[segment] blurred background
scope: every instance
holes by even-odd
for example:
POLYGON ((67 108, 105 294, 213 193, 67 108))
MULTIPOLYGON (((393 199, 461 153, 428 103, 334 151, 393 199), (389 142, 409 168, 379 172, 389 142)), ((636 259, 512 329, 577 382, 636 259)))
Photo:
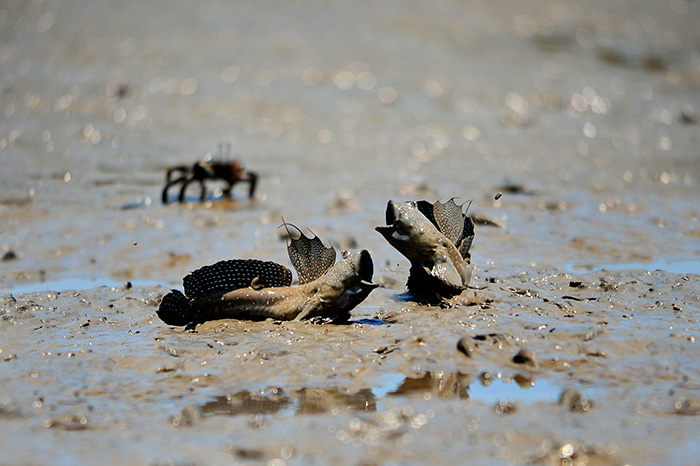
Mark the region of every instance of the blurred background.
POLYGON ((532 265, 561 268, 676 258, 698 250, 698 210, 694 203, 699 192, 700 3, 691 1, 497 1, 327 1, 155 1, 151 2, 5 1, 0 5, 0 243, 4 282, 36 282, 66 277, 130 279, 177 283, 188 270, 227 257, 257 257, 287 262, 277 229, 282 218, 313 230, 340 247, 367 247, 382 261, 400 259, 371 229, 382 221, 387 199, 473 200, 471 210, 505 224, 507 229, 483 228, 474 245, 477 262, 505 268, 532 265), (222 201, 216 183, 209 186, 209 202, 198 204, 199 187, 192 185, 185 205, 160 205, 166 168, 215 157, 219 143, 231 144, 232 156, 260 177, 256 199, 248 203, 245 186, 234 189, 234 202, 222 201))
POLYGON ((0 433, 0 455, 10 463, 279 464, 458 464, 468 458, 471 464, 683 464, 697 462, 698 379, 697 322, 700 243, 700 2, 693 0, 434 0, 376 1, 0 0, 0 329, 0 433), (256 258, 290 265, 280 224, 283 218, 337 247, 370 250, 379 287, 353 313, 356 324, 322 327, 298 322, 213 321, 192 332, 164 325, 154 313, 167 286, 179 288, 186 273, 224 259, 256 258), (451 309, 421 306, 404 299, 408 262, 377 233, 388 199, 446 201, 471 202, 469 212, 496 226, 476 225, 472 286, 451 309), (191 184, 184 203, 161 204, 167 168, 215 158, 238 161, 260 177, 254 199, 247 199, 247 185, 234 186, 233 200, 221 199, 222 183, 209 183, 206 202, 199 203, 199 186, 191 184), (218 144, 230 144, 231 154, 217 154, 218 144))

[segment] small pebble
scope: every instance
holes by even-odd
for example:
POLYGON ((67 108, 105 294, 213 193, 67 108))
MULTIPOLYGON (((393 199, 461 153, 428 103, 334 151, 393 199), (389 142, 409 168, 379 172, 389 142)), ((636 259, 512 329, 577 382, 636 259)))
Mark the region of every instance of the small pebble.
POLYGON ((700 414, 700 399, 694 398, 689 399, 678 400, 674 403, 675 413, 681 415, 695 416, 700 414))
POLYGON ((495 410, 497 414, 510 414, 514 413, 517 409, 515 405, 511 402, 503 400, 498 402, 495 406, 495 410))
POLYGON ((682 105, 680 117, 682 123, 687 124, 697 124, 700 118, 697 111, 693 107, 693 106, 688 103, 685 103, 682 105))
POLYGON ((582 395, 576 390, 572 388, 567 388, 562 393, 560 397, 559 404, 566 407, 573 412, 579 412, 586 413, 590 411, 592 407, 592 402, 586 397, 582 395))
POLYGON ((464 337, 459 340, 457 344, 457 348, 461 353, 470 358, 472 357, 478 345, 470 340, 472 338, 464 337))
POLYGON ((202 417, 201 411, 199 407, 193 404, 188 404, 178 413, 174 415, 171 419, 171 424, 175 427, 191 426, 200 421, 202 417))
POLYGON ((11 250, 9 250, 3 255, 1 260, 3 261, 7 261, 16 260, 17 258, 17 256, 15 252, 11 250))
POLYGON ((536 355, 534 351, 522 349, 513 357, 512 361, 517 364, 521 364, 536 367, 536 355))
POLYGON ((535 384, 535 379, 532 377, 527 376, 520 374, 516 374, 513 379, 521 388, 529 388, 534 386, 535 384))
POLYGON ((480 383, 484 386, 489 386, 493 380, 493 375, 488 372, 484 371, 479 375, 479 379, 480 383))

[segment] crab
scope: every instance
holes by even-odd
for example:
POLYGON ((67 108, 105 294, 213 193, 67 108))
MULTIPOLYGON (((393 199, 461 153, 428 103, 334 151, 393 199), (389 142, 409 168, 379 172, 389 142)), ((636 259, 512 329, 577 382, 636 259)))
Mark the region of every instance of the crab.
MULTIPOLYGON (((253 198, 257 182, 257 174, 246 170, 240 162, 235 160, 228 161, 222 160, 198 161, 192 166, 179 165, 167 169, 166 184, 162 192, 162 204, 168 204, 168 190, 171 186, 182 184, 178 200, 181 203, 185 202, 185 192, 190 183, 196 181, 200 183, 201 187, 200 203, 206 199, 206 180, 220 180, 226 182, 226 186, 222 193, 231 199, 233 186, 239 182, 249 182, 249 198, 253 198)), ((230 145, 227 145, 228 151, 230 155, 230 145)))

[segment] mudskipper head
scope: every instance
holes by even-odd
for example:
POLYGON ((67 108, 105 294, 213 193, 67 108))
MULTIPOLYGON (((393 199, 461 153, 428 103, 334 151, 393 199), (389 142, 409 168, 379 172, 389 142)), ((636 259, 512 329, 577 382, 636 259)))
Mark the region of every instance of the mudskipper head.
POLYGON ((420 212, 415 204, 410 202, 400 202, 389 200, 386 211, 386 226, 379 226, 375 228, 388 242, 409 260, 421 262, 429 259, 436 249, 436 239, 439 233, 436 227, 420 212))
POLYGON ((354 251, 356 252, 343 251, 342 258, 335 267, 327 272, 334 277, 334 281, 342 285, 343 289, 347 292, 355 293, 366 292, 365 296, 379 285, 372 283, 373 271, 373 262, 369 253, 367 250, 354 251))
POLYGON ((285 223, 289 236, 288 250, 291 261, 298 273, 300 285, 305 285, 309 293, 319 305, 310 307, 301 313, 298 319, 307 319, 315 317, 333 317, 349 313, 352 309, 362 302, 377 285, 372 283, 373 269, 373 263, 369 252, 365 250, 353 252, 343 251, 341 259, 335 264, 335 250, 332 246, 326 247, 317 236, 310 238, 293 225, 285 223), (297 236, 290 233, 289 226, 297 230, 297 236))
POLYGON ((373 263, 368 250, 361 250, 352 252, 343 251, 342 258, 321 277, 317 280, 316 297, 321 304, 319 311, 304 318, 332 315, 336 316, 347 315, 350 311, 367 298, 371 291, 378 287, 378 284, 372 283, 373 269, 373 263))

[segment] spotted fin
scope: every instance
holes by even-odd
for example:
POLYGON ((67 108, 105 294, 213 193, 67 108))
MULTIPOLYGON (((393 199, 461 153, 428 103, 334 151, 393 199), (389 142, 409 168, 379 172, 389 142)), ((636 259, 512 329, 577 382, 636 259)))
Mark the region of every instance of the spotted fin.
POLYGON ((447 203, 436 202, 433 207, 433 212, 435 220, 441 232, 456 245, 461 238, 464 227, 464 215, 462 212, 462 205, 457 205, 452 197, 447 203))
POLYGON ((290 237, 290 242, 287 247, 290 260, 297 272, 299 277, 299 283, 302 284, 312 281, 324 274, 335 262, 336 251, 333 247, 325 247, 320 239, 316 236, 309 238, 295 226, 288 223, 283 223, 290 237), (290 226, 297 230, 301 236, 294 238, 289 230, 290 226))
POLYGON ((252 259, 242 260, 233 260, 221 261, 212 265, 203 267, 187 275, 183 280, 185 293, 190 299, 194 299, 218 292, 226 292, 251 286, 254 282, 256 289, 291 285, 292 275, 289 269, 277 263, 252 259))
POLYGON ((446 263, 436 264, 430 272, 431 275, 451 287, 457 289, 463 288, 463 281, 460 274, 452 262, 444 262, 446 263))
MULTIPOLYGON (((436 201, 435 206, 426 200, 414 201, 414 204, 422 214, 442 232, 449 239, 455 244, 464 260, 470 258, 470 249, 474 236, 474 224, 471 218, 462 212, 462 206, 454 204, 454 198, 444 204, 436 201)), ((467 212, 471 203, 471 201, 467 207, 467 212)))

